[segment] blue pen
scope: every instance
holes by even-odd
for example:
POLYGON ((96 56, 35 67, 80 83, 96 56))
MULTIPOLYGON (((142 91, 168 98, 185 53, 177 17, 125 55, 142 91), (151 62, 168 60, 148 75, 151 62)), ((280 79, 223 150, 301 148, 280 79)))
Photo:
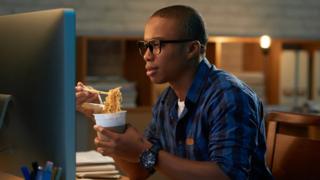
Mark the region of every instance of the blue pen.
POLYGON ((51 171, 45 170, 43 172, 42 180, 51 180, 51 175, 52 175, 51 171))
POLYGON ((31 180, 31 178, 28 168, 26 166, 22 166, 21 169, 23 175, 25 180, 31 180))
POLYGON ((44 180, 43 177, 43 168, 40 166, 39 166, 37 171, 35 180, 44 180))
POLYGON ((46 165, 43 172, 43 180, 51 180, 52 171, 53 167, 53 162, 49 161, 48 162, 47 160, 46 165))

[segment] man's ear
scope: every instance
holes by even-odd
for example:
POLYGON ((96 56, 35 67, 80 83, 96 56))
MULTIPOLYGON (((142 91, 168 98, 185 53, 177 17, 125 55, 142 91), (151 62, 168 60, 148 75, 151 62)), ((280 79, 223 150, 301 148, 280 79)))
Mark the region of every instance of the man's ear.
POLYGON ((187 48, 188 52, 188 58, 191 58, 195 56, 199 56, 201 53, 201 49, 202 49, 201 45, 199 41, 195 41, 191 42, 188 46, 188 50, 187 48))

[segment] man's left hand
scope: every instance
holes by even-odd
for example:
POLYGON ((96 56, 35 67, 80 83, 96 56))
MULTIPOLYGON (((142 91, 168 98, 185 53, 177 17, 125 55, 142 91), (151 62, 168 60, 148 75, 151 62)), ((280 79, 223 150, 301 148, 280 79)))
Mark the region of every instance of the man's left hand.
POLYGON ((139 162, 139 157, 142 152, 146 149, 150 148, 151 147, 151 143, 146 140, 134 127, 129 124, 128 123, 126 131, 122 134, 117 133, 113 132, 112 131, 97 125, 94 126, 94 129, 108 138, 108 140, 103 140, 98 137, 95 138, 95 143, 97 147, 97 151, 99 152, 103 155, 107 155, 113 157, 115 156, 129 162, 139 162))

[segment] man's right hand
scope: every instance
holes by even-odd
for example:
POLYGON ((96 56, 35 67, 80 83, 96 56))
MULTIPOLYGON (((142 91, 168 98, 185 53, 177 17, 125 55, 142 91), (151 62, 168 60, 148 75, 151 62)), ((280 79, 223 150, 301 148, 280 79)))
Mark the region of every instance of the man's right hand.
POLYGON ((76 88, 75 86, 76 96, 76 110, 80 112, 86 116, 86 117, 93 118, 93 110, 85 109, 82 106, 82 104, 86 102, 89 103, 99 103, 99 101, 98 94, 94 93, 90 93, 90 92, 84 90, 85 85, 83 83, 79 82, 78 81, 76 88))

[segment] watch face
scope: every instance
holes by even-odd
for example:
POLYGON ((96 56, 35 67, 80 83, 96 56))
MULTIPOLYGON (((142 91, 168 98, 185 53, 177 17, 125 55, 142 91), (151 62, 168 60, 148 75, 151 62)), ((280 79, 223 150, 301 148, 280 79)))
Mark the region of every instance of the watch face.
POLYGON ((141 159, 140 161, 144 168, 148 169, 152 169, 154 166, 156 162, 156 157, 154 153, 150 151, 144 151, 142 154, 141 159))

